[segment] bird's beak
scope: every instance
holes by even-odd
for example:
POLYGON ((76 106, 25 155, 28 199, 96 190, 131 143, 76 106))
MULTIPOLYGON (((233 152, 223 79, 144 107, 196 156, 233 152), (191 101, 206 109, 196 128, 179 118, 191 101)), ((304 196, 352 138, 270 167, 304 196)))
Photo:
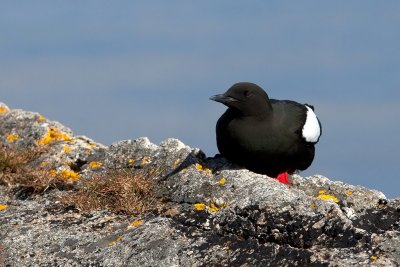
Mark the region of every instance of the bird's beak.
POLYGON ((210 99, 211 100, 222 103, 226 105, 230 104, 229 103, 235 102, 238 100, 232 97, 228 96, 227 96, 224 94, 219 94, 217 95, 211 96, 210 99))

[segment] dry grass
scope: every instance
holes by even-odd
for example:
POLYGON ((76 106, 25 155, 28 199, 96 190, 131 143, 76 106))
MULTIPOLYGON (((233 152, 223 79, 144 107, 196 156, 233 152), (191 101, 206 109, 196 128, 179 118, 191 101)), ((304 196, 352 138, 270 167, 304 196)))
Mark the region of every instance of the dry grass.
POLYGON ((152 211, 159 211, 163 209, 164 205, 161 200, 154 196, 152 191, 153 185, 153 181, 156 176, 155 172, 150 172, 142 170, 118 170, 105 174, 96 176, 90 179, 82 181, 76 192, 62 198, 61 200, 64 204, 76 206, 79 210, 86 211, 101 210, 106 209, 114 212, 135 215, 152 211))
MULTIPOLYGON (((83 211, 87 211, 107 209, 114 212, 137 215, 144 212, 159 211, 165 208, 160 199, 155 197, 152 191, 154 178, 158 175, 158 171, 151 171, 130 169, 126 169, 109 171, 105 174, 95 176, 89 179, 81 179, 80 181, 69 194, 59 199, 66 205, 72 205, 83 211)), ((63 173, 56 173, 45 167, 41 167, 33 168, 29 164, 36 160, 45 152, 43 147, 39 147, 29 150, 14 150, 0 145, 0 184, 6 185, 10 188, 23 188, 34 194, 40 194, 51 188, 68 189, 72 189, 72 186, 67 187, 69 180, 62 176, 63 173)))
POLYGON ((0 146, 0 183, 9 187, 13 187, 18 186, 27 188, 31 188, 34 193, 41 193, 47 190, 47 189, 57 187, 60 183, 60 177, 49 175, 48 169, 39 167, 35 168, 28 165, 39 158, 42 154, 47 152, 47 149, 42 147, 37 147, 30 149, 21 150, 11 149, 4 146, 0 146))

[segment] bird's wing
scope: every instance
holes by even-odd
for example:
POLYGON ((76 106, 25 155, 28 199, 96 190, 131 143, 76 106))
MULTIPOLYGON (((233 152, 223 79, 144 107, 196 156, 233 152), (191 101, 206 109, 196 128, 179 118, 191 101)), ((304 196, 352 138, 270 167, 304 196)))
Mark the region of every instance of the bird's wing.
POLYGON ((306 121, 307 113, 307 108, 302 104, 289 100, 279 100, 271 99, 271 103, 273 110, 274 117, 273 121, 277 130, 290 135, 293 134, 298 138, 302 138, 302 130, 304 125, 306 121))

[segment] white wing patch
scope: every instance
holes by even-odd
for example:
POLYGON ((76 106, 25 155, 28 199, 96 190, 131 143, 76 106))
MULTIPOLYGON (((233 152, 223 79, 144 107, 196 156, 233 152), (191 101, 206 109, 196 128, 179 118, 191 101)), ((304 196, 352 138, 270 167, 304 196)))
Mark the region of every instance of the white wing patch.
POLYGON ((307 108, 306 121, 303 127, 302 131, 302 135, 307 142, 317 142, 320 136, 321 132, 320 125, 316 116, 312 109, 306 105, 304 106, 307 108))

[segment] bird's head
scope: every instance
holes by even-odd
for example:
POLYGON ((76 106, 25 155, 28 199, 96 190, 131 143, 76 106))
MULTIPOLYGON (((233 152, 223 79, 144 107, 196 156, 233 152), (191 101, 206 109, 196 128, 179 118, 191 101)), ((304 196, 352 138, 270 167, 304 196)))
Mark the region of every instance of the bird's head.
POLYGON ((267 114, 270 109, 271 111, 271 106, 269 102, 269 98, 266 92, 262 88, 257 85, 253 83, 247 82, 240 82, 235 84, 227 90, 224 94, 214 95, 210 99, 221 103, 235 110, 244 116, 257 116, 267 114))

